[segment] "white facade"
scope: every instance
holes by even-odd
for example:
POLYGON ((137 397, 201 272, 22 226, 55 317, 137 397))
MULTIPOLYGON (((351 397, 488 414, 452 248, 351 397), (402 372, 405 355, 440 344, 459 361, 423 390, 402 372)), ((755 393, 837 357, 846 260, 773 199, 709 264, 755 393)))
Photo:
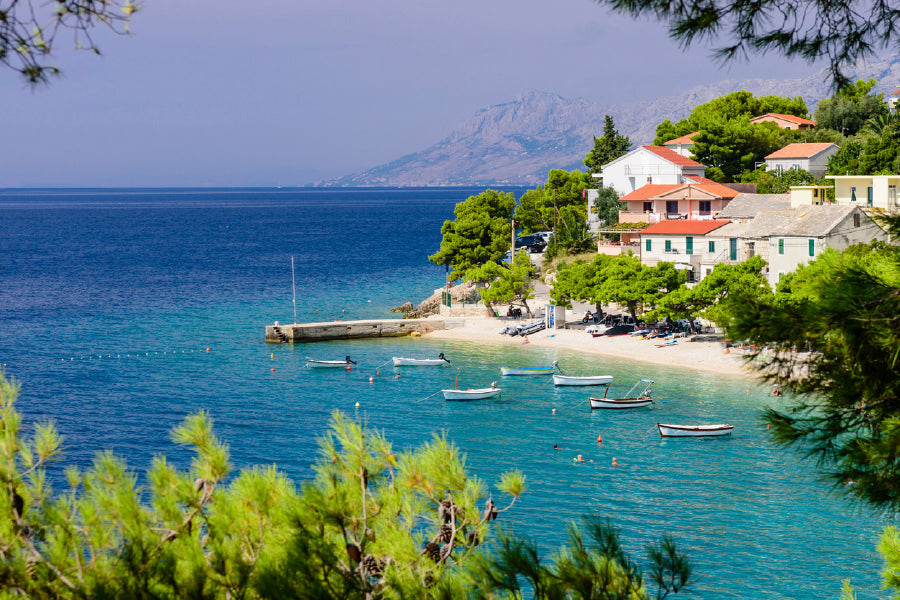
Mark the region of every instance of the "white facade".
MULTIPOLYGON (((821 177, 826 174, 828 159, 840 149, 836 144, 830 144, 810 156, 778 156, 783 151, 778 151, 765 158, 767 171, 774 172, 787 171, 793 169, 800 169, 808 172, 816 177, 821 177)), ((792 147, 817 146, 821 144, 792 144, 782 150, 792 147)))
POLYGON ((843 205, 877 208, 893 212, 900 209, 900 196, 898 196, 898 187, 900 187, 900 175, 852 175, 850 176, 827 176, 826 179, 834 180, 835 188, 835 203, 843 205))
POLYGON ((705 166, 666 148, 650 146, 641 146, 602 167, 603 185, 613 187, 620 195, 624 195, 649 183, 660 184, 686 184, 685 175, 705 176, 705 166))

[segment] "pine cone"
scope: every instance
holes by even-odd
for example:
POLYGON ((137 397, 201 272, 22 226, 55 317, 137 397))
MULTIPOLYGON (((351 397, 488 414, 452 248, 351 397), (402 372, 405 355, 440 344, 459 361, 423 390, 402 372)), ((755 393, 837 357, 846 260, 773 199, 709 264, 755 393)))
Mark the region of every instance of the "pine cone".
POLYGON ((443 543, 448 543, 452 540, 453 534, 453 528, 449 525, 445 524, 441 526, 440 531, 438 536, 438 540, 443 543))
POLYGON ((383 562, 374 556, 368 555, 362 561, 367 574, 373 577, 377 578, 381 576, 383 571, 383 562))
POLYGON ((425 545, 425 552, 434 562, 438 562, 440 559, 440 546, 434 542, 428 541, 425 545))

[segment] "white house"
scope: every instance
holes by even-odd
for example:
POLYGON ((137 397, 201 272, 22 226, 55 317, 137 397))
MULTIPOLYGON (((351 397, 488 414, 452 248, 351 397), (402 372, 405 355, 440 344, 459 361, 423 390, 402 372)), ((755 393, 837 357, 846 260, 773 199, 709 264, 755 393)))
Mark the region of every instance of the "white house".
POLYGON ((612 187, 621 195, 627 194, 649 183, 656 184, 687 184, 689 176, 703 177, 705 173, 705 166, 670 149, 660 146, 643 145, 633 150, 603 166, 601 174, 603 185, 612 187))
POLYGON ((750 124, 758 124, 768 122, 772 122, 782 129, 799 130, 805 130, 815 126, 815 122, 805 118, 789 115, 774 113, 768 113, 749 119, 750 124))
POLYGON ((716 230, 728 224, 728 220, 665 220, 643 229, 640 233, 640 255, 642 264, 653 266, 663 261, 673 262, 677 268, 687 270, 688 282, 696 282, 711 271, 713 266, 726 250, 720 239, 713 237, 716 230))
POLYGON ((692 155, 693 143, 692 138, 700 133, 698 132, 695 132, 664 142, 664 146, 683 156, 690 158, 692 155))
POLYGON ((838 146, 832 143, 792 143, 772 153, 765 157, 766 166, 768 171, 778 173, 792 169, 800 169, 808 172, 816 177, 821 177, 825 175, 829 158, 839 150, 838 146))
POLYGON ((876 240, 887 241, 888 235, 870 217, 857 206, 825 205, 813 205, 796 209, 784 218, 779 225, 772 230, 768 239, 769 283, 773 288, 784 274, 794 271, 798 265, 811 261, 826 248, 832 248, 841 251, 856 243, 866 243, 876 240))
POLYGON ((891 211, 900 210, 900 199, 898 199, 897 189, 900 184, 900 175, 847 175, 845 176, 826 176, 826 179, 834 180, 835 204, 876 208, 891 211))

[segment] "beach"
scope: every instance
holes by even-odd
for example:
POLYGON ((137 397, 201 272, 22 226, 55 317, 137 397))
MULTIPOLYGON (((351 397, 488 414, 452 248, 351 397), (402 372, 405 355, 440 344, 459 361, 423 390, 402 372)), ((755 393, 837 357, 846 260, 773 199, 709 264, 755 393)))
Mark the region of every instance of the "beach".
POLYGON ((740 351, 729 348, 727 353, 721 342, 709 341, 690 341, 691 337, 677 338, 675 344, 662 345, 663 339, 638 339, 634 336, 593 337, 582 329, 545 329, 525 337, 500 334, 502 328, 515 322, 497 318, 481 318, 473 317, 466 319, 462 327, 431 332, 425 335, 430 338, 461 340, 510 346, 527 346, 557 348, 593 355, 611 357, 733 376, 755 377, 740 351))

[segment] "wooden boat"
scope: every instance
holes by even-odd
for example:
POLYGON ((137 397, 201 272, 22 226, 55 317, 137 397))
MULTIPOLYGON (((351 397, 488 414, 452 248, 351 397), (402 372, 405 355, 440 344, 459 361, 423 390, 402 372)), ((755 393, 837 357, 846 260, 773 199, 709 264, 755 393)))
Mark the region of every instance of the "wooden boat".
POLYGON ((613 377, 604 375, 590 376, 572 376, 553 374, 553 383, 557 386, 583 386, 606 385, 612 382, 613 377))
POLYGON ((718 436, 727 435, 732 433, 734 426, 729 424, 689 425, 667 424, 657 423, 661 437, 687 437, 718 436))
POLYGON ((450 365, 450 361, 446 359, 443 353, 440 353, 438 358, 419 359, 417 358, 393 357, 393 363, 395 367, 400 366, 435 366, 450 365))
POLYGON ((637 408, 647 406, 653 403, 650 389, 654 382, 648 379, 639 379, 637 383, 621 398, 607 398, 609 389, 608 383, 603 398, 589 397, 589 402, 592 409, 618 409, 637 408))
POLYGON ((519 368, 517 367, 501 367, 501 374, 505 376, 510 375, 547 375, 552 374, 559 369, 557 360, 548 366, 519 368))
POLYGON ((357 363, 351 360, 348 355, 344 360, 318 360, 307 357, 305 366, 308 368, 346 368, 352 365, 356 365, 357 363))
POLYGON ((490 387, 488 388, 466 389, 445 389, 441 390, 444 396, 445 400, 477 400, 499 396, 501 393, 501 389, 496 387, 490 387))

